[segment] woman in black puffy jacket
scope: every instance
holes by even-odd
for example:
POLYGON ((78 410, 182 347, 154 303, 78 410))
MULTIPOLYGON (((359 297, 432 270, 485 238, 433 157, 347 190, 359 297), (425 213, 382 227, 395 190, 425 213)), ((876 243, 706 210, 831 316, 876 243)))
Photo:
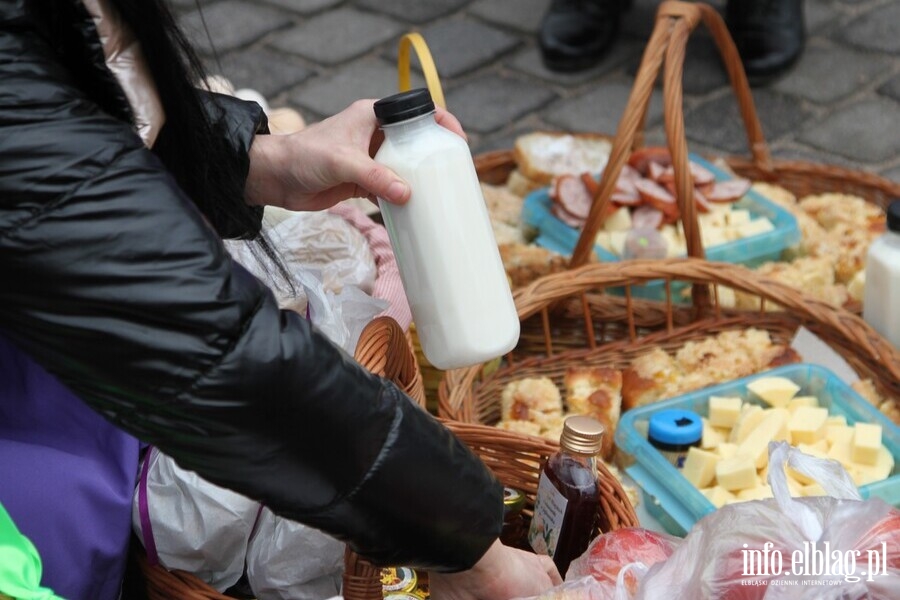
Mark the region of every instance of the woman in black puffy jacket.
MULTIPOLYGON (((376 128, 371 101, 359 101, 343 112, 292 136, 266 136, 265 117, 257 105, 195 90, 199 67, 162 0, 5 0, 0 3, 0 501, 45 557, 45 581, 70 598, 114 599, 108 578, 121 576, 121 565, 104 540, 90 539, 91 519, 118 523, 119 501, 98 514, 104 469, 112 460, 132 487, 137 458, 127 434, 154 445, 206 479, 260 501, 279 514, 338 536, 375 563, 412 565, 433 571, 432 587, 441 598, 502 598, 538 592, 559 578, 549 561, 500 546, 496 540, 502 521, 501 487, 475 456, 391 384, 368 374, 294 313, 279 311, 269 290, 228 257, 219 237, 258 237, 263 203, 298 210, 319 210, 350 196, 377 196, 402 204, 410 190, 395 174, 373 162, 368 152, 376 128), (109 562, 96 566, 105 550, 109 562)), ((444 125, 461 133, 458 123, 447 113, 438 115, 444 125)))

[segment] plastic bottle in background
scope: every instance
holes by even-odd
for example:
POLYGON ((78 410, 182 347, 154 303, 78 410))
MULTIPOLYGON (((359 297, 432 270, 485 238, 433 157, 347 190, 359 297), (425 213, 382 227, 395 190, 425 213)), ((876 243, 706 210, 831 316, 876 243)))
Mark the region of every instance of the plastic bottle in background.
POLYGON ((560 450, 548 459, 541 473, 535 504, 534 513, 528 535, 529 541, 536 553, 548 555, 552 557, 561 575, 565 575, 571 561, 586 551, 596 525, 603 528, 609 525, 596 522, 600 500, 597 465, 604 429, 603 425, 595 419, 584 416, 573 416, 566 419, 560 441, 560 450))
POLYGON ((867 257, 865 279, 863 318, 896 348, 900 348, 900 200, 895 200, 888 206, 887 217, 887 231, 870 245, 867 257))
POLYGON ((378 199, 398 265, 423 352, 430 363, 440 369, 458 368, 490 360, 512 350, 519 338, 519 322, 469 148, 462 138, 437 124, 434 117, 434 105, 427 89, 417 89, 378 100, 373 108, 386 138, 375 156, 376 161, 387 166, 408 182, 412 191, 410 199, 403 207, 378 199))

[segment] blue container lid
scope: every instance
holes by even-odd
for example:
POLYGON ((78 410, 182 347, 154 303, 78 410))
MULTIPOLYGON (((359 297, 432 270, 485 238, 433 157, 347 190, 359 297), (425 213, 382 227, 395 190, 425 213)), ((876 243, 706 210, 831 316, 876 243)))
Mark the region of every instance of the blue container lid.
POLYGON ((657 442, 676 446, 693 444, 702 439, 702 418, 697 412, 680 409, 668 409, 653 414, 649 419, 649 428, 648 435, 650 439, 657 442))

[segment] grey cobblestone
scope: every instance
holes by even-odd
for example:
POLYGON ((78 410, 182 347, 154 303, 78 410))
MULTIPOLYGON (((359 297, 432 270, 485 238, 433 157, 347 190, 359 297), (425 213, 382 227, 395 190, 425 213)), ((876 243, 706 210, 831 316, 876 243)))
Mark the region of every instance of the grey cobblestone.
POLYGON ((810 44, 789 77, 784 77, 773 86, 775 90, 805 98, 818 103, 829 103, 844 99, 884 73, 891 65, 891 60, 876 54, 861 52, 843 47, 823 47, 818 44, 810 44))
POLYGON ((805 128, 799 139, 817 148, 838 154, 854 160, 877 163, 893 159, 900 154, 900 135, 897 135, 897 125, 900 121, 900 104, 889 99, 876 97, 867 99, 840 110, 825 119, 805 128))
POLYGON ((467 4, 471 0, 358 0, 356 4, 369 10, 379 12, 412 23, 424 23, 429 22, 452 13, 467 4))
MULTIPOLYGON (((440 76, 451 79, 474 70, 483 65, 488 64, 518 45, 517 39, 508 33, 473 20, 468 19, 439 22, 423 29, 421 33, 429 48, 440 76)), ((395 44, 390 57, 396 61, 398 52, 395 44)), ((413 63, 418 67, 418 62, 413 63)))
MULTIPOLYGON (((582 95, 558 102, 545 113, 547 121, 559 128, 570 130, 585 130, 614 135, 631 91, 631 83, 624 81, 614 81, 591 89, 582 95)), ((647 119, 647 126, 651 127, 660 120, 662 113, 661 93, 656 89, 652 94, 647 119)))
POLYGON ((887 178, 900 184, 900 165, 884 172, 883 175, 887 178))
POLYGON ((531 46, 517 53, 507 64, 518 70, 550 82, 566 86, 571 86, 592 80, 614 71, 628 61, 637 60, 643 48, 642 44, 632 40, 620 40, 597 65, 587 70, 576 73, 562 73, 549 70, 543 65, 539 49, 535 46, 531 46))
MULTIPOLYGON (((354 62, 326 77, 317 77, 290 92, 289 99, 295 105, 303 109, 304 116, 313 117, 313 121, 339 112, 356 100, 362 98, 380 98, 397 92, 397 70, 394 64, 378 59, 365 59, 354 62)), ((412 80, 413 88, 424 85, 422 78, 414 73, 412 80)))
MULTIPOLYGON (((264 97, 269 98, 292 86, 304 81, 313 74, 312 70, 304 66, 296 64, 285 59, 282 55, 263 48, 258 48, 240 52, 234 52, 221 59, 221 73, 230 79, 236 88, 249 87, 261 93, 264 97)), ((219 72, 218 65, 213 64, 207 67, 210 72, 219 72)))
POLYGON ((180 24, 201 53, 211 54, 214 50, 220 54, 248 44, 271 32, 289 25, 290 21, 288 16, 279 10, 250 1, 238 0, 226 0, 202 7, 202 14, 196 10, 186 14, 180 20, 180 24), (204 29, 204 21, 209 32, 209 38, 204 29), (210 36, 214 44, 214 49, 210 42, 210 36))
POLYGON ((897 75, 879 88, 879 92, 900 102, 900 75, 897 75))
POLYGON ((385 41, 396 38, 401 31, 401 26, 389 19, 381 16, 365 13, 348 8, 341 8, 315 17, 292 29, 274 36, 269 42, 272 47, 284 52, 301 56, 313 62, 328 65, 338 64, 359 56, 385 41))
POLYGON ((528 82, 509 76, 485 75, 469 81, 458 87, 451 89, 447 94, 447 106, 460 120, 464 127, 481 133, 492 132, 517 121, 525 115, 547 104, 555 96, 552 91, 532 85, 528 82))
POLYGON ((266 2, 297 13, 305 15, 310 15, 338 5, 344 0, 263 0, 266 2))
POLYGON ((494 24, 533 34, 537 32, 543 15, 550 3, 550 0, 516 0, 514 9, 512 9, 509 0, 479 0, 470 6, 470 12, 475 16, 490 22, 494 24))
MULTIPOLYGON (((689 139, 727 150, 733 153, 745 149, 747 138, 736 100, 730 92, 705 103, 689 111, 685 116, 685 125, 689 139)), ((793 98, 763 89, 754 91, 753 98, 766 138, 770 143, 798 127, 811 116, 811 112, 793 98)))
MULTIPOLYGON (((620 37, 597 67, 573 75, 546 71, 539 58, 536 30, 550 0, 199 0, 225 72, 239 86, 254 87, 278 103, 297 107, 311 122, 341 110, 357 98, 384 96, 396 92, 396 43, 401 32, 423 30, 440 72, 450 108, 462 119, 475 151, 510 147, 517 134, 536 129, 562 129, 615 133, 633 83, 634 75, 661 0, 636 0, 622 16, 620 37)), ((900 0, 806 0, 805 5, 808 41, 802 61, 778 80, 753 92, 773 154, 881 172, 900 180, 900 136, 895 135, 900 114, 900 0)), ((690 150, 700 153, 747 155, 745 134, 724 73, 702 24, 689 43, 684 75, 685 105, 690 150)), ((207 57, 210 49, 193 0, 171 0, 214 72, 219 67, 207 57)), ((659 88, 655 91, 646 143, 664 143, 659 88)), ((713 0, 712 4, 721 11, 727 0, 713 0)), ((414 85, 423 85, 420 73, 414 72, 414 85)))
POLYGON ((847 42, 863 48, 897 54, 900 53, 900 2, 891 2, 874 9, 859 17, 843 29, 842 36, 847 42))

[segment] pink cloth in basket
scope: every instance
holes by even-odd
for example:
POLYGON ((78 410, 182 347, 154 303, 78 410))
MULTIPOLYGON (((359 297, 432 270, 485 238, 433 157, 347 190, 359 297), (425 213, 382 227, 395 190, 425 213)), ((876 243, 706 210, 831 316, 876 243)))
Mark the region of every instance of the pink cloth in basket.
POLYGON ((385 228, 374 221, 358 208, 346 203, 341 203, 329 209, 330 213, 338 215, 362 232, 368 241, 376 265, 377 273, 372 296, 388 301, 391 305, 381 315, 394 318, 404 330, 408 330, 412 320, 412 316, 402 283, 397 263, 385 228))

